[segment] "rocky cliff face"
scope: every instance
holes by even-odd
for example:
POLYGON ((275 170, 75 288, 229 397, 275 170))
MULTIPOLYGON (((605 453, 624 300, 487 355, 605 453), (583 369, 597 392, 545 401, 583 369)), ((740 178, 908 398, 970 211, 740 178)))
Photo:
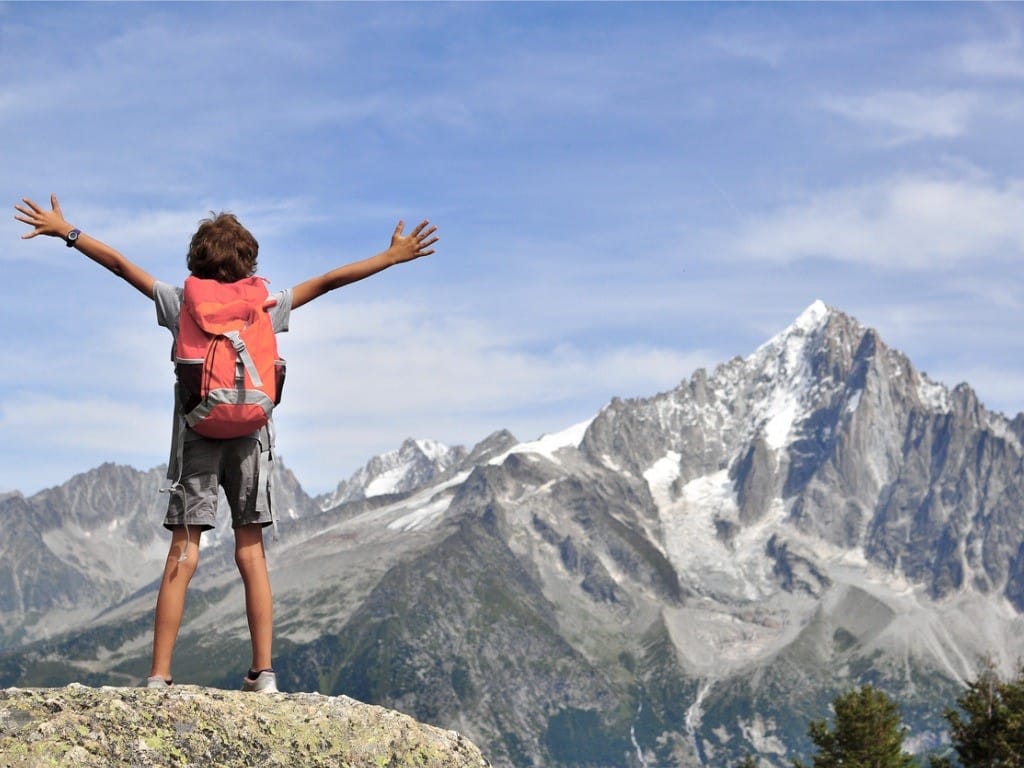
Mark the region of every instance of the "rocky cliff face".
POLYGON ((335 698, 309 694, 258 696, 183 686, 168 691, 116 688, 96 689, 75 685, 58 689, 0 689, 0 764, 6 768, 42 768, 59 765, 88 767, 213 765, 230 768, 314 766, 324 768, 359 765, 415 766, 425 768, 486 768, 488 762, 473 744, 455 732, 423 725, 404 715, 342 697, 335 698))
MULTIPOLYGON (((951 390, 933 382, 856 319, 816 302, 791 326, 749 355, 697 373, 671 391, 636 400, 614 400, 589 422, 524 443, 498 432, 471 450, 408 474, 385 494, 348 489, 348 502, 295 516, 269 551, 276 598, 277 667, 285 689, 352 695, 470 735, 496 764, 520 766, 725 766, 755 752, 765 764, 781 766, 807 748, 807 720, 824 716, 833 696, 855 684, 872 681, 899 699, 916 748, 926 749, 942 739, 942 716, 984 653, 1009 669, 1024 652, 1024 514, 1024 416, 1013 420, 984 410, 966 384, 951 390)), ((0 684, 133 681, 144 675, 153 595, 122 586, 121 597, 47 637, 38 631, 0 656, 0 684)), ((193 584, 175 678, 234 688, 246 652, 246 632, 234 566, 213 541, 193 584)), ((0 501, 0 514, 17 514, 27 535, 17 553, 25 567, 50 568, 65 606, 73 605, 74 573, 89 573, 89 536, 70 575, 55 552, 63 527, 81 524, 76 510, 13 496, 0 501)), ((47 599, 44 578, 16 607, 7 626, 30 626, 16 610, 47 599)), ((381 462, 365 479, 368 487, 393 469, 417 464, 381 462)), ((57 607, 40 609, 51 623, 64 613, 57 607)))

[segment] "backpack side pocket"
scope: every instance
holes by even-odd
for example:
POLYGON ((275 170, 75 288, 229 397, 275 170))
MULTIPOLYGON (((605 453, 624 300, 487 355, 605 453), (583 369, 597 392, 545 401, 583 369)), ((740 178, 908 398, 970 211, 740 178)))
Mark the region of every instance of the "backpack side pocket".
POLYGON ((275 406, 280 404, 286 376, 286 361, 283 359, 277 359, 274 364, 275 384, 275 395, 274 402, 275 406))
POLYGON ((187 414, 195 408, 202 401, 202 386, 203 360, 187 360, 177 359, 175 363, 175 371, 181 397, 183 412, 187 414))

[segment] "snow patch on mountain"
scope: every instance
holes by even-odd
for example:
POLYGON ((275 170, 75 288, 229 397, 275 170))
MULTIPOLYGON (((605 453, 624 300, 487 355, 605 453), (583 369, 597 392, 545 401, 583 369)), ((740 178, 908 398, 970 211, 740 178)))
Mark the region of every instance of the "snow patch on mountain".
POLYGON ((986 427, 997 437, 1005 441, 1019 451, 1024 453, 1024 446, 1015 433, 1011 430, 1009 421, 1005 416, 1000 413, 991 412, 987 414, 986 427))
POLYGON ((412 531, 428 525, 442 516, 447 510, 451 502, 451 497, 437 496, 424 505, 419 507, 388 524, 390 530, 412 531))
POLYGON ((921 373, 916 389, 919 398, 922 404, 932 410, 943 413, 948 412, 951 408, 949 392, 948 388, 941 384, 931 380, 925 375, 921 373))
POLYGON ((411 531, 423 529, 440 519, 448 509, 453 498, 454 489, 462 484, 469 476, 470 472, 462 472, 444 483, 430 487, 424 491, 392 506, 388 509, 389 513, 399 512, 400 516, 388 523, 387 527, 392 530, 411 531))
POLYGON ((593 421, 592 418, 573 425, 561 431, 544 435, 533 441, 521 443, 514 446, 507 451, 491 459, 489 463, 493 465, 501 465, 510 454, 537 454, 555 462, 558 462, 557 452, 565 448, 579 448, 587 429, 593 421))
POLYGON ((780 739, 774 734, 776 727, 774 719, 764 719, 758 712, 749 720, 739 717, 738 722, 743 736, 747 739, 758 753, 765 753, 783 756, 787 755, 787 749, 780 739))
POLYGON ((746 360, 747 368, 761 372, 760 378, 771 382, 771 391, 767 396, 760 399, 754 413, 754 425, 760 428, 769 447, 778 450, 787 446, 794 425, 803 417, 803 406, 813 384, 807 351, 810 338, 820 330, 830 315, 830 309, 819 299, 811 305, 784 331, 771 339, 746 360))
POLYGON ((773 527, 784 515, 783 503, 778 499, 768 516, 758 523, 745 528, 733 539, 727 540, 719 533, 722 523, 736 522, 738 507, 732 481, 725 470, 691 480, 682 487, 677 498, 673 493, 680 470, 679 453, 669 452, 644 474, 659 513, 665 553, 683 580, 701 584, 701 589, 731 600, 754 601, 777 589, 765 569, 764 547, 773 527))
POLYGON ((411 491, 434 481, 465 458, 466 452, 462 446, 449 447, 439 441, 409 438, 397 449, 374 457, 348 479, 340 483, 333 493, 322 496, 317 499, 321 509, 327 510, 346 502, 411 491))
POLYGON ((398 466, 386 471, 372 479, 363 489, 364 497, 369 498, 376 496, 396 493, 401 489, 403 480, 406 476, 408 472, 408 466, 398 466))

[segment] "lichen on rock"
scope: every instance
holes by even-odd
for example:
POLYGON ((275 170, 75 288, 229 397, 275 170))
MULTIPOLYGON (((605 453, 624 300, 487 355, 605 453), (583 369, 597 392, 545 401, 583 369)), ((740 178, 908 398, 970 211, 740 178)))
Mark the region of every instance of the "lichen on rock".
POLYGON ((263 695, 180 685, 167 690, 104 687, 94 688, 73 684, 64 688, 0 690, 0 768, 89 767, 239 767, 307 766, 311 768, 414 767, 421 768, 486 768, 489 764, 477 747, 457 733, 426 725, 400 713, 347 698, 300 693, 263 695))

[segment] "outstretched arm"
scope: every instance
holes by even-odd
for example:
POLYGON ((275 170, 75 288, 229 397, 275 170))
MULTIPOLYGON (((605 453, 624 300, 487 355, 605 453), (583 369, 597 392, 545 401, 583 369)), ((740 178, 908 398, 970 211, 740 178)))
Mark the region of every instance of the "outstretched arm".
POLYGON ((431 246, 437 242, 436 227, 424 220, 407 235, 403 234, 404 222, 399 221, 395 229, 388 249, 374 256, 336 268, 320 276, 306 280, 293 288, 292 309, 298 308, 332 290, 363 279, 394 265, 432 254, 434 250, 431 246))
MULTIPOLYGON (((149 298, 153 298, 155 278, 107 244, 82 232, 73 243, 74 247, 89 258, 125 280, 149 298)), ((24 240, 43 235, 66 239, 68 234, 76 228, 65 220, 59 205, 56 195, 51 195, 51 210, 46 210, 27 198, 23 198, 23 205, 14 205, 18 213, 14 218, 32 227, 31 231, 21 236, 24 240)))

